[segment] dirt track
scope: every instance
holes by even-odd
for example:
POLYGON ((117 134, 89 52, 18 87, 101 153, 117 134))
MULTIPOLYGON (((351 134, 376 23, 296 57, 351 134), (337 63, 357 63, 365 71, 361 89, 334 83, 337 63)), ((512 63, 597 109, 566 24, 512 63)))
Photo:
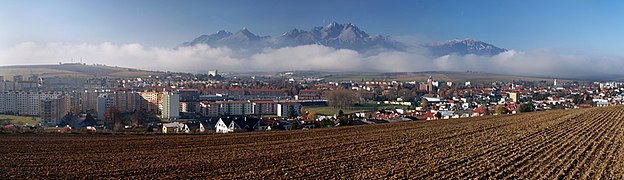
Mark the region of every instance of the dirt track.
POLYGON ((214 178, 327 178, 336 177, 359 178, 385 178, 389 177, 445 179, 453 177, 468 178, 494 178, 551 179, 561 177, 572 179, 591 178, 624 179, 624 106, 566 111, 553 111, 504 116, 494 116, 464 119, 384 124, 309 130, 231 134, 193 135, 145 135, 141 136, 93 135, 0 135, 0 179, 49 178, 116 178, 120 177, 181 178, 203 177, 214 178))

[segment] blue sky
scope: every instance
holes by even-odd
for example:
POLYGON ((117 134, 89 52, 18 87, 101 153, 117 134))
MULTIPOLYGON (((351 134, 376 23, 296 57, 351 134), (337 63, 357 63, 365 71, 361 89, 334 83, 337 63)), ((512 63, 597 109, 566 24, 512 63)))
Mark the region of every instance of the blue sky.
POLYGON ((488 42, 504 48, 528 51, 529 50, 544 49, 567 53, 576 53, 614 55, 624 55, 621 51, 624 47, 624 23, 621 19, 624 15, 624 1, 502 1, 467 1, 463 0, 451 1, 421 1, 417 0, 375 1, 353 0, 336 1, 250 0, 195 1, 127 0, 54 0, 22 0, 16 1, 0 0, 0 47, 8 47, 22 42, 31 41, 41 43, 57 42, 72 43, 138 43, 146 46, 173 47, 185 41, 191 40, 201 34, 209 34, 222 29, 236 31, 245 26, 258 35, 278 35, 293 28, 308 29, 335 21, 343 23, 352 22, 369 33, 396 36, 413 36, 426 41, 442 41, 454 38, 473 38, 488 42))

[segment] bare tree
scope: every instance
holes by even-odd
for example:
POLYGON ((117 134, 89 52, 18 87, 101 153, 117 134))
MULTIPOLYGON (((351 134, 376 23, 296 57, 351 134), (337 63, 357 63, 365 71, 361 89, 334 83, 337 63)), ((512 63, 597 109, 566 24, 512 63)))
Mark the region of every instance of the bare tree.
POLYGON ((326 97, 329 105, 335 108, 343 108, 350 107, 354 105, 359 102, 359 97, 356 92, 348 89, 336 89, 326 93, 326 97))
POLYGON ((106 126, 110 127, 114 130, 119 130, 123 128, 123 123, 121 118, 121 114, 119 110, 118 109, 113 107, 109 107, 108 109, 107 107, 105 114, 104 113, 104 118, 103 120, 106 126))

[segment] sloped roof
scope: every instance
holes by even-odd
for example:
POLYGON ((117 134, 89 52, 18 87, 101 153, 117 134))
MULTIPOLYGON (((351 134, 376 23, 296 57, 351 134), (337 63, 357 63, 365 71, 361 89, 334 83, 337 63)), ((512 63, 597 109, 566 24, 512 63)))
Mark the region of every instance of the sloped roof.
POLYGON ((239 126, 240 127, 249 130, 253 130, 260 120, 261 119, 251 117, 247 117, 231 116, 226 116, 220 118, 226 125, 230 125, 233 122, 239 126))

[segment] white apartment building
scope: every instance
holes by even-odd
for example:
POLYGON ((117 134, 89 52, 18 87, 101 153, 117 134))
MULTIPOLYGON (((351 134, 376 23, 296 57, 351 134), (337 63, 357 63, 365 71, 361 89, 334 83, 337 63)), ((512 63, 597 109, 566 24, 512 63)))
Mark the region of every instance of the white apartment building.
POLYGON ((296 102, 281 102, 277 104, 277 114, 278 116, 287 117, 291 108, 294 109, 294 114, 297 115, 301 115, 300 108, 301 110, 301 104, 296 102))
POLYGON ((104 117, 107 110, 107 108, 114 107, 115 107, 115 98, 114 98, 109 94, 100 94, 97 99, 97 119, 102 120, 104 120, 104 117))
POLYGON ((162 108, 161 112, 162 112, 161 118, 166 119, 172 119, 179 118, 180 110, 179 112, 180 106, 180 97, 178 93, 174 92, 165 92, 164 94, 163 92, 162 104, 162 108))
POLYGON ((40 109, 41 123, 45 125, 53 126, 59 124, 64 117, 66 115, 70 112, 71 108, 71 96, 61 96, 57 98, 53 98, 42 100, 40 109))
POLYGON ((63 94, 59 93, 37 92, 11 91, 0 93, 0 113, 11 113, 20 115, 35 116, 40 115, 41 111, 41 104, 43 100, 59 98, 63 94))

